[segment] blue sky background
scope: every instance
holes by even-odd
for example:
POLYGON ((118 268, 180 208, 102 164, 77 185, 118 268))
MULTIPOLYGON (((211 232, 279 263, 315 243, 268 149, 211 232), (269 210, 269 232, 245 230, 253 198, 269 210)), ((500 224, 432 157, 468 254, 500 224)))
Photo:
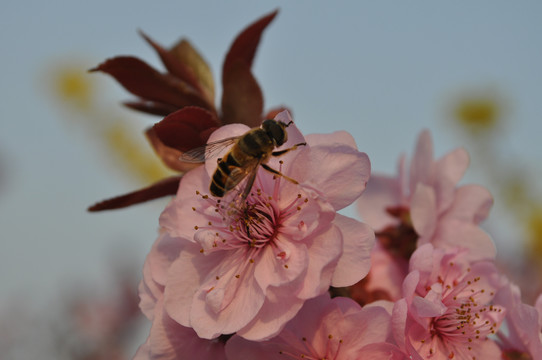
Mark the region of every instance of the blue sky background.
MULTIPOLYGON (((400 151, 411 152, 417 135, 423 127, 432 129, 437 156, 457 146, 469 146, 450 123, 448 111, 455 97, 469 91, 496 91, 508 103, 508 122, 502 129, 501 158, 528 169, 527 176, 540 177, 542 101, 542 3, 534 1, 465 1, 447 2, 415 1, 352 1, 348 2, 306 1, 251 2, 247 1, 67 1, 27 1, 3 0, 0 15, 0 27, 2 79, 0 83, 0 279, 0 306, 20 298, 38 308, 56 303, 63 292, 82 283, 105 284, 111 281, 109 274, 120 256, 126 256, 140 267, 156 235, 159 214, 166 200, 119 211, 89 214, 85 207, 100 199, 140 187, 142 183, 117 170, 107 160, 108 154, 97 146, 97 136, 65 118, 71 116, 55 103, 47 78, 54 64, 80 64, 82 72, 113 55, 136 55, 161 69, 156 55, 137 33, 139 28, 167 47, 186 35, 211 65, 217 81, 224 55, 235 35, 248 24, 278 7, 281 12, 265 32, 253 69, 264 91, 266 108, 283 104, 291 108, 299 128, 306 133, 348 130, 356 138, 359 148, 369 154, 374 171, 393 172, 400 151)), ((139 115, 116 104, 132 97, 107 76, 91 74, 103 90, 105 105, 127 118, 134 118, 134 131, 140 131, 158 119, 139 115)), ((514 246, 504 244, 502 249, 513 251, 514 246)), ((473 153, 472 169, 479 166, 473 153)))

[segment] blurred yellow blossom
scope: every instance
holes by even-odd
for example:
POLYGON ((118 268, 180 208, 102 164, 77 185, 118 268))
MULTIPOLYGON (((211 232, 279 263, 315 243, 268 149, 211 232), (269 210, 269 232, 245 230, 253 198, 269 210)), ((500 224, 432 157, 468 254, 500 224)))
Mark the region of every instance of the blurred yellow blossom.
POLYGON ((453 106, 453 119, 465 130, 472 135, 478 135, 496 130, 501 122, 504 106, 502 99, 497 95, 495 91, 478 91, 480 92, 467 93, 459 97, 453 106))
POLYGON ((69 64, 71 65, 60 66, 53 71, 53 78, 55 93, 62 102, 75 106, 84 110, 88 110, 91 106, 93 98, 95 95, 95 88, 93 82, 83 69, 85 69, 75 64, 69 64))
POLYGON ((105 130, 105 141, 107 146, 123 164, 123 168, 130 174, 137 174, 145 183, 157 181, 174 173, 167 169, 160 160, 150 151, 150 147, 146 145, 141 147, 141 139, 135 139, 129 126, 122 121, 117 119, 105 130))
POLYGON ((533 206, 527 221, 527 228, 531 253, 538 258, 542 257, 542 204, 539 203, 533 206))
POLYGON ((74 123, 84 128, 86 134, 92 137, 97 147, 115 155, 108 158, 114 162, 115 168, 144 184, 155 181, 171 175, 173 172, 168 169, 153 152, 142 133, 138 133, 137 119, 125 119, 123 115, 125 111, 120 110, 117 103, 110 105, 104 91, 96 86, 94 77, 90 76, 87 71, 90 67, 77 60, 70 61, 64 61, 46 70, 48 75, 46 83, 47 94, 52 94, 62 110, 67 110, 69 113, 62 115, 72 120, 77 119, 74 123))

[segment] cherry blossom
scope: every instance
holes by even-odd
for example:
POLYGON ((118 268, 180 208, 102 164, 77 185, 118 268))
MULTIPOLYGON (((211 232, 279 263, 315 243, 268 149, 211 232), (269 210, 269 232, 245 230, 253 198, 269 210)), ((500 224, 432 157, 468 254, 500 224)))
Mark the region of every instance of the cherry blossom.
POLYGON ((327 293, 314 299, 308 300, 298 314, 285 327, 278 336, 266 341, 258 342, 252 342, 235 335, 227 344, 226 351, 229 359, 259 359, 263 360, 312 359, 332 359, 336 360, 357 359, 384 359, 395 360, 406 359, 405 355, 394 345, 386 342, 389 338, 391 329, 390 316, 383 307, 377 306, 362 308, 354 301, 348 298, 338 297, 331 299, 327 293))
POLYGON ((497 344, 488 337, 497 332, 506 313, 502 307, 490 304, 502 284, 494 264, 489 261, 468 262, 466 255, 467 250, 445 251, 441 249, 435 249, 430 243, 420 247, 412 256, 410 263, 410 271, 403 284, 404 298, 395 303, 393 311, 394 334, 398 345, 414 359, 499 359, 501 352, 497 344))
POLYGON ((423 244, 430 243, 436 247, 446 249, 458 247, 470 250, 464 254, 471 259, 493 259, 496 253, 494 244, 489 235, 479 227, 479 223, 486 218, 493 201, 489 192, 481 186, 472 184, 456 186, 468 167, 469 159, 467 152, 461 148, 454 150, 437 160, 433 159, 433 146, 429 132, 425 130, 420 134, 408 172, 405 157, 400 157, 398 177, 373 175, 368 183, 367 190, 357 203, 362 218, 375 229, 379 245, 375 247, 373 258, 374 264, 364 286, 366 292, 384 291, 387 299, 396 300, 402 282, 408 271, 408 260, 415 249, 423 244))
MULTIPOLYGON (((160 217, 160 224, 180 249, 175 259, 156 259, 156 263, 166 262, 167 277, 164 281, 164 306, 168 314, 181 325, 193 328, 200 337, 211 339, 223 334, 235 333, 248 339, 258 340, 271 337, 279 332, 287 321, 294 317, 306 300, 324 293, 331 286, 346 286, 354 284, 367 274, 370 264, 370 251, 374 243, 374 234, 366 224, 336 213, 356 200, 364 189, 370 172, 370 165, 367 155, 357 150, 351 136, 344 132, 303 137, 293 124, 288 127, 288 140, 283 146, 284 150, 303 141, 308 144, 277 158, 272 158, 267 165, 300 182, 295 184, 260 168, 242 211, 232 207, 235 190, 220 200, 208 194, 210 180, 216 168, 216 159, 209 159, 205 165, 190 171, 183 177, 177 196, 168 206, 160 217)), ((248 129, 245 125, 235 124, 221 127, 210 137, 209 141, 245 134, 248 129)), ((287 123, 291 121, 288 112, 277 115, 276 120, 287 123)))

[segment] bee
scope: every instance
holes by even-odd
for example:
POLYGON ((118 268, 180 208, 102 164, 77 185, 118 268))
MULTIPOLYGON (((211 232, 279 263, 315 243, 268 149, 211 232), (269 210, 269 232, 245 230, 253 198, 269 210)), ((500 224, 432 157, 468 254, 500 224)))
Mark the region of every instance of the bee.
POLYGON ((211 194, 216 197, 223 197, 247 177, 247 180, 238 200, 242 202, 246 199, 254 183, 257 172, 260 167, 276 176, 279 176, 297 185, 297 181, 270 167, 267 163, 271 157, 278 157, 307 143, 299 143, 289 148, 277 151, 273 151, 288 140, 286 128, 294 122, 286 123, 268 119, 263 121, 261 127, 251 129, 243 135, 224 139, 187 151, 181 155, 180 160, 186 162, 202 162, 214 156, 227 147, 233 145, 225 155, 217 160, 217 168, 212 177, 210 188, 211 194))

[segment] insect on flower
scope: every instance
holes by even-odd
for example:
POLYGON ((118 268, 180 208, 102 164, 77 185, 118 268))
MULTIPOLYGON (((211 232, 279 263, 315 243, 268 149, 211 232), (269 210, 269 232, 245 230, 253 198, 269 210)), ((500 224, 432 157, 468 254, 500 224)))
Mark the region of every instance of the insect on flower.
POLYGON ((285 123, 276 120, 266 119, 259 128, 254 128, 242 135, 224 139, 187 151, 181 155, 180 160, 186 162, 203 162, 207 159, 211 158, 227 147, 233 145, 229 151, 222 158, 218 158, 217 168, 213 175, 210 187, 211 195, 222 198, 248 176, 245 187, 239 193, 238 201, 242 203, 247 197, 255 180, 257 172, 260 166, 267 171, 283 178, 295 184, 297 181, 272 168, 266 164, 272 156, 277 157, 306 144, 305 142, 296 144, 289 148, 277 151, 273 150, 284 144, 288 139, 286 128, 294 122, 285 123))

